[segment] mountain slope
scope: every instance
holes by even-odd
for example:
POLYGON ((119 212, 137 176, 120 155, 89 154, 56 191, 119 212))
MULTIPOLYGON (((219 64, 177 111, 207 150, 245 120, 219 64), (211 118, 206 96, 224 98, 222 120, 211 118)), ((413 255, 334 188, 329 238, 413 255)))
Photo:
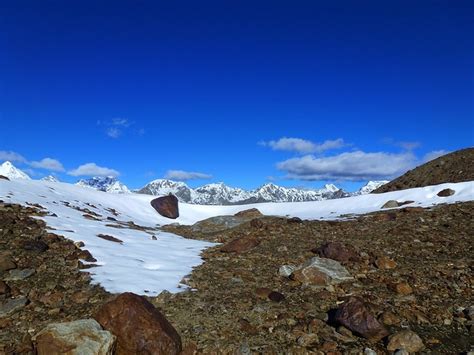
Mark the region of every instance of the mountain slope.
POLYGON ((390 182, 387 180, 382 180, 380 181, 370 181, 365 185, 362 187, 357 191, 351 194, 352 195, 356 196, 357 195, 362 195, 370 193, 375 190, 388 183, 390 182))
POLYGON ((18 179, 31 180, 31 178, 25 173, 19 169, 14 166, 11 162, 7 161, 4 162, 4 163, 0 165, 0 175, 7 177, 10 179, 18 179))
POLYGON ((386 192, 426 186, 437 185, 443 183, 452 183, 470 181, 474 181, 474 148, 466 148, 440 157, 424 164, 410 171, 390 182, 376 189, 373 193, 381 193, 386 192))

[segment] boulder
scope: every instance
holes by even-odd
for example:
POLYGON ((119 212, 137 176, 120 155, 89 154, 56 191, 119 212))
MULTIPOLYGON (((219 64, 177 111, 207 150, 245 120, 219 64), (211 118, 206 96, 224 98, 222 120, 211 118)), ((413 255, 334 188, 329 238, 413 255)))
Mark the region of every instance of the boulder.
POLYGON ((455 192, 456 191, 448 188, 446 189, 444 189, 438 192, 437 196, 442 197, 448 197, 454 195, 455 192))
POLYGON ((342 243, 336 242, 327 242, 319 247, 312 250, 316 254, 323 258, 327 258, 335 260, 344 263, 351 261, 355 262, 359 260, 358 254, 350 247, 342 243))
POLYGON ((320 286, 335 284, 353 279, 349 272, 338 262, 334 260, 325 258, 314 257, 308 261, 293 272, 290 277, 295 280, 302 282, 304 284, 320 286))
POLYGON ((115 336, 108 331, 102 329, 100 325, 93 319, 85 319, 63 323, 54 323, 49 325, 32 338, 38 355, 50 355, 61 354, 80 355, 84 354, 97 355, 109 355, 113 354, 115 340, 115 336))
POLYGON ((397 350, 405 350, 409 353, 415 353, 420 351, 424 349, 424 344, 422 340, 415 332, 408 330, 404 330, 390 336, 389 341, 387 346, 387 350, 393 352, 397 350))
POLYGON ((27 305, 29 301, 26 297, 21 297, 13 299, 9 299, 2 304, 0 306, 0 318, 8 316, 18 311, 27 305))
POLYGON ((160 197, 152 200, 151 205, 159 214, 167 218, 174 219, 178 218, 179 216, 178 200, 176 196, 170 194, 170 195, 160 197))
POLYGON ((397 265, 397 263, 392 259, 388 257, 384 256, 380 257, 375 260, 375 264, 378 269, 386 270, 395 268, 397 265))
POLYGON ((0 180, 8 180, 9 182, 10 179, 8 177, 1 175, 0 176, 0 180))
POLYGON ((353 332, 364 337, 372 341, 378 341, 385 337, 389 334, 388 330, 370 313, 361 299, 357 297, 349 297, 344 303, 340 305, 335 314, 335 320, 353 332))
POLYGON ((264 215, 256 208, 252 208, 250 209, 244 210, 236 213, 234 216, 239 217, 245 218, 247 219, 251 219, 261 217, 264 215))
POLYGON ((223 246, 222 246, 220 250, 221 252, 230 253, 238 253, 236 254, 242 253, 248 251, 253 248, 260 244, 260 240, 254 237, 250 236, 245 236, 234 239, 223 246))
POLYGON ((144 297, 131 293, 123 293, 111 301, 103 305, 94 316, 104 329, 108 330, 117 337, 116 355, 143 354, 178 354, 182 349, 181 338, 175 329, 161 313, 149 302, 144 297))
POLYGON ((395 200, 390 200, 386 202, 381 208, 383 209, 390 208, 394 208, 399 207, 399 203, 395 200))

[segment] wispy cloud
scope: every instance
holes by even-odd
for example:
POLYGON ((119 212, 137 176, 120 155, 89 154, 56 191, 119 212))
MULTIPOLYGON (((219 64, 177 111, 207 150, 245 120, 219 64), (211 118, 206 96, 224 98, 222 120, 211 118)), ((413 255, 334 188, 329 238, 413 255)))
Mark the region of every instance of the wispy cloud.
POLYGON ((318 158, 311 155, 290 159, 277 164, 278 169, 287 173, 288 178, 293 179, 313 181, 320 180, 335 180, 356 181, 393 178, 404 173, 415 166, 418 160, 415 155, 410 152, 406 152, 398 154, 388 153, 383 152, 369 153, 361 151, 355 151, 353 152, 346 152, 335 156, 318 158))
MULTIPOLYGON (((105 128, 105 132, 108 137, 115 139, 119 138, 124 135, 129 128, 135 124, 135 122, 128 120, 130 119, 117 117, 110 120, 98 120, 97 123, 98 126, 102 126, 105 128)), ((137 132, 141 131, 140 128, 137 132)))
POLYGON ((435 150, 437 151, 432 151, 424 155, 423 160, 423 162, 427 162, 435 159, 442 156, 447 154, 451 152, 447 150, 435 150))
POLYGON ((343 139, 339 138, 334 140, 327 140, 321 143, 312 142, 312 141, 299 138, 294 138, 284 137, 277 140, 265 141, 259 142, 259 145, 269 147, 274 150, 285 151, 290 151, 299 153, 303 154, 312 153, 321 153, 325 151, 342 148, 346 145, 343 139))
POLYGON ((101 167, 97 165, 94 163, 86 163, 68 172, 69 175, 74 176, 112 176, 116 177, 117 176, 121 174, 117 171, 113 169, 105 167, 101 167))
POLYGON ((45 158, 39 161, 33 161, 29 163, 28 163, 31 167, 36 168, 59 172, 64 172, 65 170, 61 162, 55 159, 49 158, 45 158))
POLYGON ((122 132, 121 130, 115 127, 110 127, 106 129, 106 135, 112 138, 119 138, 121 136, 122 132))
POLYGON ((0 161, 8 161, 15 162, 24 163, 27 161, 23 156, 18 153, 11 151, 0 151, 0 161))
POLYGON ((421 142, 417 141, 398 141, 392 138, 383 138, 382 143, 389 145, 390 145, 401 148, 407 151, 412 151, 422 146, 421 142))
POLYGON ((212 175, 207 174, 198 172, 191 172, 180 170, 168 170, 166 174, 165 173, 165 178, 168 179, 182 181, 195 180, 208 179, 212 178, 212 175))

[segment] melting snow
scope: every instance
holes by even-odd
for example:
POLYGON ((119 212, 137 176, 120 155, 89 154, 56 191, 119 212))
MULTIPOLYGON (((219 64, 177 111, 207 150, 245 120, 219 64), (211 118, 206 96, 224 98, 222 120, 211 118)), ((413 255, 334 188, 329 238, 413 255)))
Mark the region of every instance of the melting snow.
POLYGON ((339 199, 309 202, 277 203, 268 203, 234 206, 213 206, 180 204, 180 217, 174 221, 158 215, 150 206, 150 202, 155 196, 134 194, 116 195, 64 183, 45 181, 14 180, 10 181, 0 180, 0 198, 6 202, 25 204, 30 203, 37 203, 46 208, 53 215, 41 217, 54 232, 75 241, 82 241, 98 262, 99 267, 95 267, 85 270, 91 273, 93 282, 100 283, 107 291, 115 293, 130 291, 139 294, 156 295, 165 290, 176 293, 186 287, 179 282, 197 266, 203 262, 199 255, 202 250, 215 244, 182 238, 173 234, 157 231, 157 225, 177 222, 183 224, 192 224, 203 219, 220 215, 230 215, 249 208, 257 208, 265 215, 294 216, 306 219, 335 219, 342 215, 367 213, 380 210, 381 206, 389 200, 406 201, 416 201, 405 206, 419 206, 428 207, 438 204, 474 200, 474 182, 452 183, 380 194, 372 194, 339 199), (447 197, 438 197, 437 193, 447 187, 457 191, 454 195, 447 197), (150 229, 143 230, 131 229, 123 224, 130 221, 150 229), (119 243, 97 237, 98 234, 110 235, 123 241, 119 243), (85 214, 97 214, 99 220, 84 218, 85 214), (118 221, 107 220, 107 216, 118 221), (126 228, 113 228, 118 225, 126 228))

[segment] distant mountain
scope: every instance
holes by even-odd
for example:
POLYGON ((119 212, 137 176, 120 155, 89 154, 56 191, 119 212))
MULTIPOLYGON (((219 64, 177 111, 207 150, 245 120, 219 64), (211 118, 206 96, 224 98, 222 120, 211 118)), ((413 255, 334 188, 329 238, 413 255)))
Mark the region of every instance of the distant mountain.
POLYGON ((77 182, 76 185, 80 186, 94 189, 100 191, 119 194, 126 193, 131 193, 127 186, 122 183, 114 177, 109 176, 107 177, 94 177, 87 179, 83 179, 77 182))
POLYGON ((365 185, 362 187, 357 191, 351 194, 351 195, 355 196, 356 195, 363 195, 368 194, 386 184, 390 182, 387 180, 382 180, 380 181, 370 181, 365 185))
POLYGON ((271 183, 263 185, 257 189, 249 191, 238 188, 230 187, 221 182, 209 184, 193 189, 182 182, 177 182, 165 179, 159 179, 151 182, 136 192, 140 193, 160 196, 161 195, 174 194, 182 202, 205 205, 232 205, 256 203, 267 202, 291 202, 314 201, 345 197, 349 196, 349 194, 333 185, 327 185, 322 189, 315 190, 309 189, 285 188, 271 183))
POLYGON ((19 169, 14 166, 11 162, 7 161, 4 162, 4 163, 0 165, 0 175, 2 175, 9 178, 10 179, 18 179, 31 180, 31 178, 25 173, 19 169))
POLYGON ((52 175, 47 175, 49 176, 44 177, 41 179, 42 181, 53 182, 59 182, 59 181, 56 177, 52 175))

